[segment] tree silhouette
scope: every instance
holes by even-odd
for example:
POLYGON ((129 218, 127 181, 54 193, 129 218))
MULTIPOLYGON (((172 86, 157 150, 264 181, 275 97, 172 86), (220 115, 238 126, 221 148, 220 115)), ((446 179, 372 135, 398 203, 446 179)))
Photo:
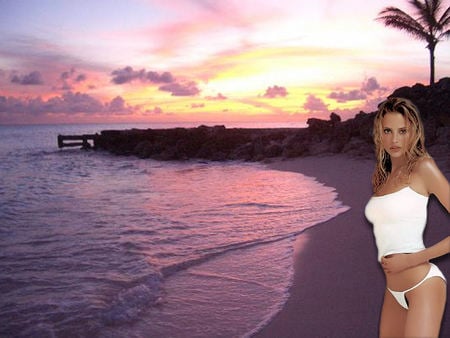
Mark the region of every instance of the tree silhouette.
POLYGON ((450 6, 442 13, 442 0, 408 0, 409 4, 415 9, 416 18, 414 18, 400 9, 393 7, 387 7, 380 11, 376 20, 383 22, 385 26, 389 26, 403 30, 415 38, 427 42, 426 48, 429 49, 430 59, 430 84, 434 84, 435 68, 435 58, 434 54, 435 48, 438 42, 450 37, 450 6))

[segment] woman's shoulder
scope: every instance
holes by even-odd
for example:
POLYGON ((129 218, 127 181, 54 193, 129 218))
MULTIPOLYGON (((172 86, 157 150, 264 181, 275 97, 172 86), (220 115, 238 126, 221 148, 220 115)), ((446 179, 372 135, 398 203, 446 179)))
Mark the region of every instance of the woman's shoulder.
POLYGON ((416 164, 413 169, 411 177, 412 185, 416 186, 418 190, 417 191, 421 190, 430 194, 435 194, 442 195, 441 197, 446 194, 448 195, 448 182, 447 180, 432 157, 428 156, 424 156, 418 160, 416 164))
POLYGON ((433 190, 431 187, 438 177, 440 172, 435 162, 432 157, 428 155, 424 155, 418 159, 414 165, 413 169, 411 173, 410 180, 409 184, 414 190, 426 196, 430 194, 433 190))
POLYGON ((422 175, 428 176, 437 170, 439 171, 439 169, 436 163, 432 157, 428 155, 423 155, 425 156, 420 157, 415 164, 413 170, 413 172, 419 175, 420 176, 424 176, 422 175))

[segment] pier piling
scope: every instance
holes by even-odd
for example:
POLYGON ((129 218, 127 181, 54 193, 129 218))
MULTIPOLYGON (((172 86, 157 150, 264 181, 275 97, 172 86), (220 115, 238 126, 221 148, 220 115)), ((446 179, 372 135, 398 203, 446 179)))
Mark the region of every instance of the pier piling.
POLYGON ((58 135, 58 146, 59 148, 70 147, 76 147, 78 146, 82 148, 80 149, 90 149, 96 146, 95 141, 98 136, 98 134, 85 134, 81 135, 58 135), (72 142, 64 142, 66 141, 74 141, 72 142), (88 141, 92 141, 93 145, 88 141))

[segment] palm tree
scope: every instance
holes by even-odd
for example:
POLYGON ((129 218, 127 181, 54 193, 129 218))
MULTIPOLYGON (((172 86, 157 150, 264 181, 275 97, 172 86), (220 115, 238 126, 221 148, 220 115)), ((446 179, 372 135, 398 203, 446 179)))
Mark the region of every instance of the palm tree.
POLYGON ((441 0, 408 0, 409 4, 416 10, 416 18, 395 7, 387 7, 380 11, 376 20, 382 21, 385 26, 391 26, 407 32, 415 38, 427 42, 426 48, 429 49, 430 57, 430 84, 434 84, 435 62, 435 58, 434 53, 437 43, 442 40, 450 37, 450 6, 440 15, 441 9, 443 5, 441 0))

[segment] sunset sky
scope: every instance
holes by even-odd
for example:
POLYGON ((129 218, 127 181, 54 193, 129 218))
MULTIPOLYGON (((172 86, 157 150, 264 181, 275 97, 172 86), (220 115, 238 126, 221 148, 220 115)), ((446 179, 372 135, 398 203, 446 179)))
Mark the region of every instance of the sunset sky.
MULTIPOLYGON (((328 118, 331 112, 336 112, 344 119, 352 117, 361 110, 368 112, 375 110, 376 105, 397 87, 429 82, 429 55, 424 42, 413 39, 403 32, 387 27, 374 19, 382 8, 393 5, 413 14, 406 0, 313 0, 135 0, 123 1, 101 0, 0 0, 0 124, 115 122, 304 122, 309 117, 328 118)), ((450 75, 450 40, 438 43, 436 51, 436 80, 450 75)), ((450 1, 443 1, 446 8, 450 1)))

